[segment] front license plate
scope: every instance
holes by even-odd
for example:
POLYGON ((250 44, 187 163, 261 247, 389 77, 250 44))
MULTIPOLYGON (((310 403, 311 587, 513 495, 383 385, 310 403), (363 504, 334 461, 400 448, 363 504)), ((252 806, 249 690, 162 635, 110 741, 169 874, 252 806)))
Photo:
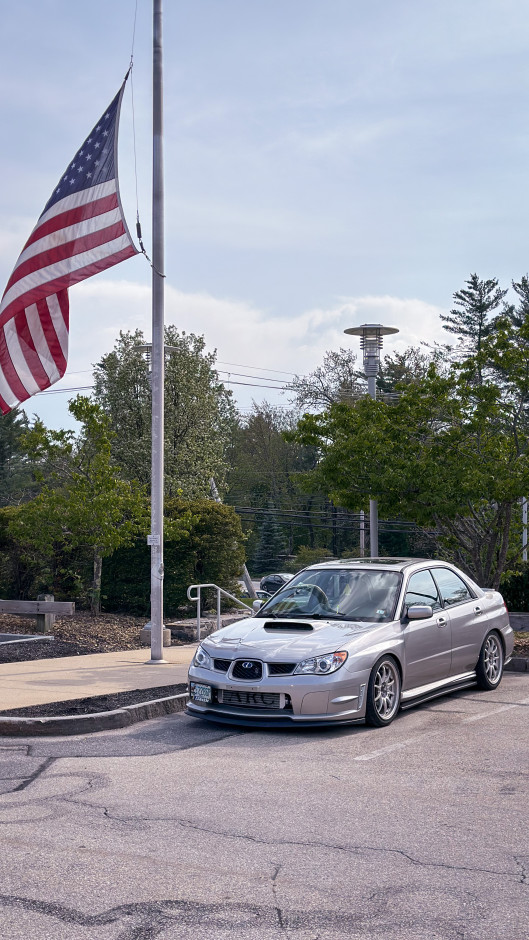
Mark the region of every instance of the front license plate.
POLYGON ((191 683, 190 692, 194 701, 205 703, 211 702, 212 696, 212 690, 210 686, 196 683, 191 683))

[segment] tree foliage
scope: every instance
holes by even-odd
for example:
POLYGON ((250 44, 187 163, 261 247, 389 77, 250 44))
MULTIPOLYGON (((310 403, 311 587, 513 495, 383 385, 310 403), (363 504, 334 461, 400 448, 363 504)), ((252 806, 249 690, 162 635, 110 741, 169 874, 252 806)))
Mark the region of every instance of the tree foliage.
POLYGON ((528 431, 529 373, 529 318, 522 316, 518 327, 506 313, 496 319, 495 330, 482 337, 480 349, 442 374, 433 362, 425 378, 402 387, 399 400, 391 405, 365 397, 350 405, 336 404, 326 413, 302 418, 297 435, 298 442, 318 448, 320 459, 313 476, 314 485, 324 487, 337 504, 355 509, 364 505, 368 497, 378 499, 381 515, 401 517, 435 529, 442 538, 446 552, 483 585, 496 587, 509 563, 519 558, 520 548, 512 539, 518 523, 520 498, 529 492, 528 431), (476 383, 476 375, 482 376, 482 383, 476 383))
POLYGON ((297 410, 302 411, 311 409, 326 408, 336 402, 356 400, 360 395, 365 394, 366 386, 365 378, 356 365, 357 359, 356 353, 351 349, 340 348, 339 351, 329 351, 325 353, 322 365, 317 367, 313 372, 303 376, 295 376, 290 386, 290 399, 297 410))
POLYGON ((441 315, 444 330, 459 338, 462 357, 468 360, 473 359, 476 369, 476 381, 482 382, 482 363, 480 357, 484 340, 493 333, 495 322, 492 314, 499 309, 508 290, 500 289, 497 278, 480 279, 477 274, 472 274, 466 282, 466 286, 454 293, 455 306, 448 315, 441 315))
POLYGON ((28 461, 24 440, 28 429, 28 422, 24 412, 15 409, 0 417, 0 507, 19 503, 30 494, 33 480, 30 465, 28 461))
MULTIPOLYGON (((234 591, 244 562, 244 538, 239 519, 233 508, 210 500, 188 500, 178 498, 166 501, 166 516, 164 528, 164 607, 166 616, 176 616, 181 608, 187 606, 187 587, 197 583, 214 583, 230 591, 234 591)), ((129 611, 148 616, 150 600, 150 563, 144 539, 137 539, 133 545, 118 549, 108 561, 103 572, 102 591, 104 603, 107 609, 129 611)))
MULTIPOLYGON (((214 476, 219 488, 223 490, 227 468, 226 453, 235 419, 231 396, 219 380, 215 367, 215 354, 206 352, 204 338, 193 334, 179 333, 173 325, 165 328, 165 489, 167 497, 175 497, 180 493, 190 498, 205 496, 209 491, 209 479, 214 476)), ((109 418, 114 437, 112 443, 112 453, 127 479, 150 485, 151 469, 151 394, 148 363, 140 348, 145 342, 142 331, 122 332, 112 352, 104 356, 94 370, 95 398, 109 418)))
POLYGON ((69 405, 70 412, 81 425, 81 433, 76 437, 74 432, 47 430, 41 422, 36 422, 26 436, 26 446, 32 457, 36 475, 43 477, 46 470, 46 481, 35 498, 23 504, 10 520, 9 532, 13 540, 22 547, 27 558, 47 564, 53 576, 57 561, 77 550, 89 551, 94 562, 90 593, 91 607, 96 613, 99 609, 102 559, 133 540, 137 533, 148 529, 148 504, 144 491, 138 484, 123 480, 111 455, 111 434, 109 419, 97 404, 82 396, 77 396, 69 405))

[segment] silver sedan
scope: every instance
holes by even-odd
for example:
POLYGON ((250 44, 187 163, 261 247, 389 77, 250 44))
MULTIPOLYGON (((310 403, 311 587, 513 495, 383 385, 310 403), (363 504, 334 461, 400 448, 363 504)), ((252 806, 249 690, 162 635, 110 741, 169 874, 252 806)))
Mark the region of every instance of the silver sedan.
POLYGON ((365 723, 379 727, 390 724, 400 710, 445 693, 477 684, 481 689, 494 690, 501 681, 504 666, 513 653, 513 633, 502 596, 494 590, 482 589, 456 567, 443 561, 383 558, 321 563, 303 570, 251 616, 222 629, 206 638, 197 650, 189 670, 189 715, 212 721, 265 727, 365 723))

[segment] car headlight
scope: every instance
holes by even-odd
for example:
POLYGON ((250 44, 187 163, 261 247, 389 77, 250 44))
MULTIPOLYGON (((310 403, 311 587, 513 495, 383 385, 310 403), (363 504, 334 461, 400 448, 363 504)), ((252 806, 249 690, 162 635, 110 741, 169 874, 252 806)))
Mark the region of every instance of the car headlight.
POLYGON ((293 674, 306 674, 326 675, 334 672, 341 667, 346 660, 348 655, 345 651, 338 652, 312 657, 303 661, 296 666, 293 674))
POLYGON ((211 656, 208 654, 202 646, 199 646, 197 650, 193 659, 193 665, 206 669, 213 669, 213 664, 211 656))

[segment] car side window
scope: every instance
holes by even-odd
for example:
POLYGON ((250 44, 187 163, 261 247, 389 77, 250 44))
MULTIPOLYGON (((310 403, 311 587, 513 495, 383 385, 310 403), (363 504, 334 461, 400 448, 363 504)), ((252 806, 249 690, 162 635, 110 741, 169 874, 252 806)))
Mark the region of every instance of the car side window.
POLYGON ((434 577, 439 589, 444 606, 451 606, 472 599, 472 595, 467 586, 458 575, 449 569, 441 568, 434 568, 433 573, 434 577))
POLYGON ((435 583, 429 570, 425 570, 414 573, 410 578, 405 595, 405 607, 418 604, 431 606, 434 611, 441 609, 441 605, 437 588, 435 583))

